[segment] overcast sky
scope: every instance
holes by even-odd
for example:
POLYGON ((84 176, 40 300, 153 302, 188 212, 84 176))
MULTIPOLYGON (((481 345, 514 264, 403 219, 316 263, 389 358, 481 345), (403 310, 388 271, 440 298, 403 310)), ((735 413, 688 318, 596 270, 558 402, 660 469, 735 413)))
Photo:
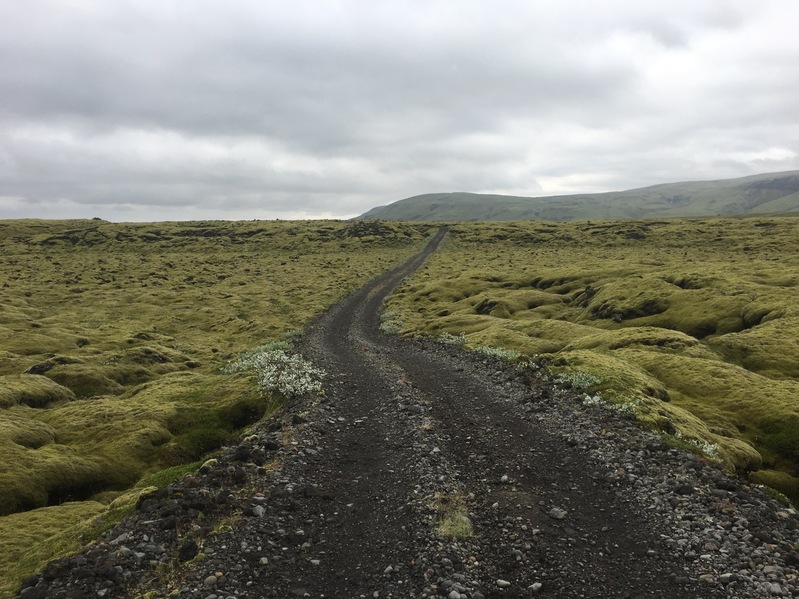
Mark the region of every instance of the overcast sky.
POLYGON ((0 218, 39 217, 52 218, 99 217, 115 221, 194 219, 347 218, 405 197, 428 192, 465 191, 535 196, 624 189, 671 181, 737 177, 762 172, 799 169, 799 2, 788 0, 571 0, 225 0, 9 0, 0 2, 0 218))

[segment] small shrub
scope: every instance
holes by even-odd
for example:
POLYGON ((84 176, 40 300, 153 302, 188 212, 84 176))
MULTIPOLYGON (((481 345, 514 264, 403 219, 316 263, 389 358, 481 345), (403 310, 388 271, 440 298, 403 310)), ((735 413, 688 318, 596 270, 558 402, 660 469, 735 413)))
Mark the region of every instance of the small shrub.
POLYGON ((691 452, 698 453, 711 460, 715 461, 719 460, 719 449, 717 444, 709 442, 699 439, 686 437, 681 431, 677 430, 672 437, 677 441, 677 445, 681 446, 691 452))
POLYGON ((322 389, 322 379, 324 371, 316 367, 309 361, 298 354, 289 353, 283 349, 272 349, 273 344, 269 344, 243 354, 236 360, 228 365, 224 370, 229 373, 249 371, 255 371, 261 393, 278 392, 288 398, 296 397, 311 393, 319 393, 322 389))
POLYGON ((592 395, 586 394, 582 402, 583 406, 598 407, 603 407, 607 404, 602 397, 598 394, 592 395))
POLYGON ((401 313, 396 311, 389 311, 381 314, 380 330, 386 334, 393 335, 399 334, 405 327, 404 321, 400 320, 401 313))
POLYGON ((445 344, 450 345, 459 346, 461 347, 465 345, 467 341, 465 336, 462 332, 457 335, 453 335, 447 332, 442 332, 438 337, 438 341, 445 344))
POLYGON ((560 384, 567 385, 576 390, 586 390, 602 383, 602 379, 587 372, 581 371, 570 371, 572 372, 562 373, 555 378, 555 382, 560 384))
MULTIPOLYGON (((261 345, 238 355, 237 359, 232 362, 233 368, 238 364, 246 365, 247 361, 262 353, 278 350, 286 351, 292 349, 293 345, 288 341, 276 341, 261 345)), ((231 364, 225 369, 229 372, 237 372, 247 370, 251 367, 247 366, 238 369, 230 370, 231 364)))
POLYGON ((497 347, 485 346, 479 346, 475 351, 487 356, 509 361, 514 361, 521 358, 522 354, 514 350, 497 347))
POLYGON ((617 402, 609 402, 598 393, 593 395, 587 394, 584 395, 582 403, 585 406, 602 408, 619 414, 623 416, 633 417, 637 417, 637 408, 642 403, 640 399, 631 398, 617 402))

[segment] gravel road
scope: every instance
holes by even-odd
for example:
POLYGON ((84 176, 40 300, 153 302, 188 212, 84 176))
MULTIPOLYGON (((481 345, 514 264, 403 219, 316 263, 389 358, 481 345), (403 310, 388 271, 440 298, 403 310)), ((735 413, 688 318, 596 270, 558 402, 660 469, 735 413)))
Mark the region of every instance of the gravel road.
POLYGON ((798 595, 797 513, 700 458, 679 452, 616 411, 584 404, 580 393, 552 381, 534 366, 521 366, 430 340, 402 340, 379 332, 379 312, 384 298, 434 250, 446 232, 442 229, 423 252, 399 268, 381 276, 333 308, 308 328, 298 349, 327 372, 324 396, 299 399, 199 472, 142 499, 136 512, 80 555, 51 563, 43 572, 27 580, 19 596, 24 599, 99 597, 284 598, 422 598, 475 599, 493 597, 633 598, 766 597, 798 595), (459 537, 441 535, 440 524, 448 510, 469 518, 459 537))

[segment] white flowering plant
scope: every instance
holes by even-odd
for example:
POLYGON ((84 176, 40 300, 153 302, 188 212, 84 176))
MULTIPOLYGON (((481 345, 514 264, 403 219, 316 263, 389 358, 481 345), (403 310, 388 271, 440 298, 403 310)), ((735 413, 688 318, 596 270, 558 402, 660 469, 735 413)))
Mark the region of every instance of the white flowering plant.
POLYGON ((555 382, 563 385, 567 385, 576 390, 586 390, 602 383, 602 379, 590 373, 583 371, 574 370, 569 372, 559 374, 555 379, 555 382))
POLYGON ((251 371, 255 372, 261 393, 278 392, 282 394, 287 398, 293 398, 312 393, 322 393, 322 379, 325 373, 300 355, 289 351, 290 344, 279 342, 258 347, 243 354, 224 368, 225 372, 229 373, 251 371))
POLYGON ((520 352, 513 350, 504 348, 489 346, 481 346, 476 348, 476 351, 484 355, 510 361, 514 361, 522 358, 522 354, 520 352))
POLYGON ((637 414, 637 408, 644 402, 639 398, 624 398, 615 402, 609 401, 599 393, 595 393, 594 395, 584 394, 582 402, 584 406, 600 408, 615 412, 622 416, 635 417, 637 414))
POLYGON ((438 337, 438 341, 445 344, 450 345, 459 346, 461 347, 465 345, 467 341, 465 336, 462 332, 457 335, 453 335, 448 332, 442 332, 438 337))
POLYGON ((399 334, 405 327, 404 322, 400 319, 401 313, 397 311, 388 311, 381 314, 380 330, 385 333, 391 335, 399 334))
POLYGON ((673 436, 676 439, 691 446, 697 450, 708 459, 719 461, 719 448, 717 444, 699 439, 686 437, 681 431, 677 430, 673 436))

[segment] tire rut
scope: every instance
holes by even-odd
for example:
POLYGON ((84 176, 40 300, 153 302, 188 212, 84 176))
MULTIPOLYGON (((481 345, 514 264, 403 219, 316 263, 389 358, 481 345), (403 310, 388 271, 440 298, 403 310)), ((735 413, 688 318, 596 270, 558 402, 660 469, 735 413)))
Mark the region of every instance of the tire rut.
MULTIPOLYGON (((538 425, 509 398, 507 391, 474 377, 459 363, 413 343, 384 336, 378 329, 379 312, 385 298, 402 279, 418 267, 445 235, 442 229, 425 251, 397 270, 383 276, 328 313, 307 335, 303 353, 346 380, 333 392, 346 419, 366 419, 360 429, 351 428, 340 440, 344 467, 340 491, 359 507, 350 526, 358 541, 351 543, 344 528, 336 568, 361 570, 370 558, 381 557, 379 570, 392 564, 414 564, 418 596, 440 594, 442 582, 447 596, 453 596, 452 572, 421 568, 423 562, 451 564, 452 559, 434 555, 419 558, 431 549, 409 537, 408 530, 421 521, 422 513, 393 519, 389 516, 409 509, 415 475, 421 479, 410 431, 403 431, 393 404, 398 384, 404 381, 427 414, 425 450, 435 449, 443 463, 434 479, 446 493, 467 495, 475 531, 460 559, 478 565, 459 575, 472 592, 461 596, 530 596, 540 593, 576 597, 697 597, 696 587, 687 578, 683 565, 664 561, 660 540, 649 534, 646 518, 634 517, 631 503, 607 484, 599 466, 587 464, 582 451, 538 425), (370 481, 367 494, 345 480, 361 475, 370 481), (370 492, 385 489, 378 510, 368 508, 370 492), (389 544, 402 551, 387 552, 385 539, 393 539, 389 544)), ((430 538, 436 534, 429 522, 416 536, 430 538)), ((332 587, 330 581, 320 584, 317 591, 332 587)), ((513 389, 517 395, 530 389, 513 389)))

